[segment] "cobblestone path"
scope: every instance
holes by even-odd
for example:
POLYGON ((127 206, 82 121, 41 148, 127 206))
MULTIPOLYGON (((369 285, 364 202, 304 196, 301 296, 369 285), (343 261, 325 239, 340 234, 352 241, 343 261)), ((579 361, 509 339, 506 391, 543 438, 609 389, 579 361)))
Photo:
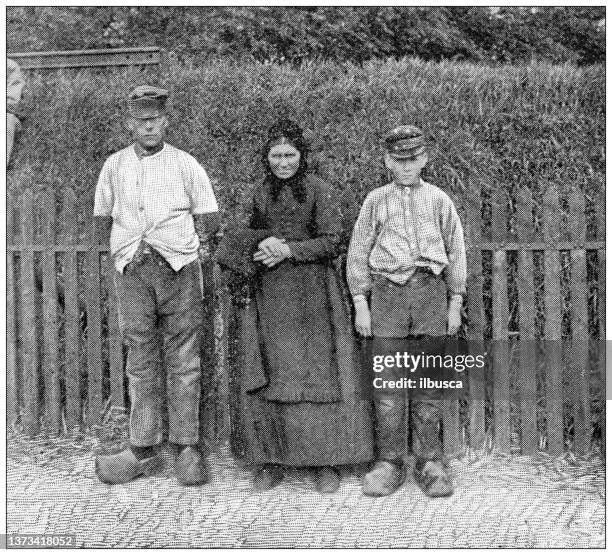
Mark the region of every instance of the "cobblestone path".
POLYGON ((9 445, 7 533, 36 533, 75 534, 80 547, 354 547, 604 547, 605 518, 603 465, 600 461, 591 462, 586 470, 563 459, 536 460, 525 457, 492 456, 452 461, 457 487, 453 498, 432 500, 425 497, 409 477, 404 487, 390 497, 375 499, 364 497, 360 491, 360 477, 345 471, 339 492, 324 497, 315 491, 312 479, 299 471, 292 472, 277 488, 268 492, 253 492, 250 471, 237 465, 225 451, 210 457, 213 475, 212 483, 196 488, 180 487, 171 473, 171 463, 160 475, 120 486, 106 486, 95 479, 91 453, 80 452, 39 463, 35 457, 11 456, 9 445))

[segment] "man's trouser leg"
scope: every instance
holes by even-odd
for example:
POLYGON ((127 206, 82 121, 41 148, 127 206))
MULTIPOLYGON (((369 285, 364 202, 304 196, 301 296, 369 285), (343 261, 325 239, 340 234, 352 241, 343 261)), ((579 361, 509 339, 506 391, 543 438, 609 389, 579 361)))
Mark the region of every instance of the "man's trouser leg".
POLYGON ((202 276, 200 262, 196 260, 175 272, 168 266, 165 270, 164 279, 158 291, 158 302, 163 339, 164 366, 166 371, 168 404, 169 438, 170 442, 183 445, 193 445, 199 442, 199 409, 201 390, 201 331, 203 320, 202 287, 202 276))
POLYGON ((119 307, 119 317, 124 339, 128 348, 126 371, 128 378, 131 404, 130 417, 130 443, 136 447, 144 447, 156 445, 162 442, 160 384, 160 338, 157 327, 156 302, 155 290, 148 278, 147 265, 132 268, 126 267, 124 274, 117 274, 117 291, 119 307))

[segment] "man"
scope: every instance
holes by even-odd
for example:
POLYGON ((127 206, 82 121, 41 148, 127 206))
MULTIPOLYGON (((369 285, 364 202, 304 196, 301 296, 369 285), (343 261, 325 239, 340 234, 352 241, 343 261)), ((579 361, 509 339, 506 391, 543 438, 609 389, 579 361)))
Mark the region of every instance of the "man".
MULTIPOLYGON (((354 228, 347 260, 347 277, 355 308, 355 328, 363 336, 374 336, 372 349, 376 352, 392 352, 400 339, 409 340, 406 345, 426 348, 444 344, 444 335, 454 335, 460 326, 462 299, 466 285, 466 258, 462 226, 452 201, 442 190, 422 180, 420 174, 428 159, 424 137, 419 129, 413 126, 400 126, 389 133, 384 141, 386 166, 393 174, 393 182, 370 192, 365 200, 354 228)), ((405 399, 381 390, 375 397, 378 459, 373 469, 363 479, 363 493, 374 496, 389 495, 402 485, 406 475, 404 464, 404 423, 405 399)), ((421 400, 412 402, 413 448, 416 456, 415 481, 427 495, 433 497, 450 495, 453 490, 439 438, 440 406, 434 392, 422 392, 421 400)))
POLYGON ((108 483, 122 483, 153 472, 161 463, 156 448, 162 440, 159 372, 164 372, 167 383, 169 438, 176 451, 175 469, 179 482, 185 485, 202 484, 208 479, 204 457, 199 448, 200 355, 200 331, 202 323, 202 275, 198 252, 219 225, 218 206, 207 174, 192 156, 164 142, 168 121, 166 113, 167 90, 140 85, 129 95, 127 125, 133 136, 134 144, 110 156, 103 166, 96 189, 94 213, 100 230, 112 223, 110 246, 115 265, 120 325, 128 348, 127 371, 131 402, 130 425, 130 446, 119 454, 96 457, 96 472, 101 481, 108 483))
POLYGON ((16 135, 19 131, 21 126, 20 121, 19 103, 20 103, 23 89, 25 84, 25 80, 17 62, 11 59, 7 59, 7 147, 7 158, 6 162, 8 166, 16 135))

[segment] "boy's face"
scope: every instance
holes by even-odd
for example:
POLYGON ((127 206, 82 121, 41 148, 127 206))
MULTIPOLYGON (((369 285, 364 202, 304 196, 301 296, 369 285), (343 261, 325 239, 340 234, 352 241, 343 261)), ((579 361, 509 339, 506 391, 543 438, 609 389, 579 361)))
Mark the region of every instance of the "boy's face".
POLYGON ((400 186, 405 186, 415 184, 419 182, 421 172, 428 160, 427 152, 424 152, 416 156, 405 158, 393 158, 389 153, 385 153, 385 166, 392 172, 394 182, 400 186))

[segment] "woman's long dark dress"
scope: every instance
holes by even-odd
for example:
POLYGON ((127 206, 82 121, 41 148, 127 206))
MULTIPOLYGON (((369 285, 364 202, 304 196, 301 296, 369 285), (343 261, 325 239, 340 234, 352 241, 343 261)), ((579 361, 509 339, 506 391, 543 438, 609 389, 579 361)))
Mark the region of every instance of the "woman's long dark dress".
POLYGON ((234 376, 233 446, 236 454, 255 464, 281 464, 289 466, 322 466, 360 463, 371 460, 373 455, 372 426, 368 402, 359 397, 358 357, 347 304, 333 260, 337 255, 340 227, 340 214, 329 187, 318 178, 306 175, 303 182, 306 189, 306 202, 297 202, 290 187, 285 186, 274 201, 266 183, 255 192, 249 228, 257 235, 249 250, 251 256, 261 238, 272 236, 286 240, 294 256, 271 269, 262 268, 250 283, 250 302, 237 312, 240 335, 236 364, 239 375, 234 376))

